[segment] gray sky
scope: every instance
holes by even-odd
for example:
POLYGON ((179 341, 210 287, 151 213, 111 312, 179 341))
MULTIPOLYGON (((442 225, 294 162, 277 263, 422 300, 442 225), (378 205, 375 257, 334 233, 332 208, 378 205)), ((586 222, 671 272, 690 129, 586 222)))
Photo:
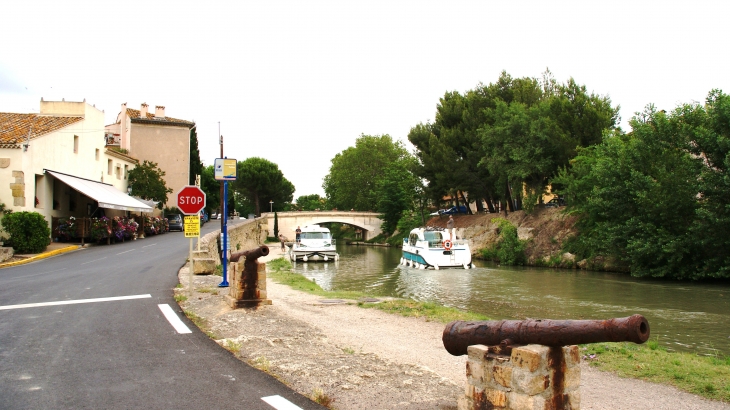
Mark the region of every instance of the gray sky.
POLYGON ((560 82, 572 77, 593 92, 609 96, 614 105, 621 105, 622 126, 649 102, 667 111, 684 102, 702 101, 714 87, 730 93, 730 78, 727 74, 730 2, 714 0, 644 2, 636 1, 591 2, 587 1, 271 1, 261 2, 139 1, 109 2, 69 0, 23 1, 4 6, 0 31, 0 112, 38 112, 40 99, 86 101, 105 111, 107 124, 114 122, 123 102, 138 110, 141 103, 165 106, 168 116, 197 121, 201 158, 207 166, 219 155, 218 126, 225 139, 225 156, 240 160, 257 155, 276 163, 296 188, 295 196, 317 193, 323 196, 322 179, 328 172, 331 158, 354 143, 359 134, 387 134, 406 143, 409 129, 420 122, 432 121, 438 100, 447 91, 465 91, 496 80, 503 69, 514 77, 540 77, 547 67, 560 82))

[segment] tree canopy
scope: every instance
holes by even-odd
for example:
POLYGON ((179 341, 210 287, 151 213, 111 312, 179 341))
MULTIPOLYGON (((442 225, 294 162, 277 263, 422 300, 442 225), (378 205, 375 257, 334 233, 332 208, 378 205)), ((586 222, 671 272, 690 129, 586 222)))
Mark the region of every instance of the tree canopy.
POLYGON ((550 178, 575 155, 576 148, 601 142, 602 132, 615 128, 618 108, 612 108, 609 98, 588 93, 585 86, 580 86, 572 78, 565 84, 557 83, 548 70, 541 80, 533 78, 513 78, 504 71, 495 83, 481 84, 465 93, 447 92, 439 102, 434 123, 419 124, 412 128, 408 138, 415 147, 420 165, 416 173, 429 182, 425 188, 429 196, 437 201, 446 194, 466 202, 476 201, 478 211, 484 199, 491 212, 495 203, 500 201, 511 209, 521 206, 526 193, 528 206, 534 204, 550 183, 550 178))
MULTIPOLYGON (((325 176, 323 185, 327 198, 328 203, 334 208, 346 210, 353 209, 360 211, 374 211, 378 209, 379 195, 379 189, 386 174, 385 170, 393 165, 412 161, 412 157, 399 141, 394 142, 389 135, 372 136, 363 134, 357 139, 354 147, 350 147, 339 153, 332 159, 329 174, 325 176)), ((404 164, 401 169, 409 169, 404 164)))
POLYGON ((194 185, 195 183, 196 175, 202 175, 204 167, 201 161, 199 151, 197 133, 196 129, 192 128, 190 131, 190 153, 189 160, 190 166, 189 181, 189 185, 194 185))
POLYGON ((237 163, 237 179, 233 184, 235 191, 239 192, 242 200, 246 200, 253 204, 255 215, 261 215, 261 209, 270 209, 270 201, 274 200, 273 207, 276 210, 283 209, 285 205, 291 203, 295 189, 294 185, 284 177, 283 173, 279 169, 277 165, 265 159, 257 157, 253 157, 237 163))
POLYGON ((156 162, 144 160, 142 164, 138 164, 136 167, 129 171, 128 178, 128 185, 132 187, 132 194, 143 199, 150 200, 159 201, 158 208, 162 210, 167 200, 167 195, 172 192, 172 189, 167 187, 164 178, 166 173, 158 167, 156 162))
POLYGON ((562 184, 570 211, 580 216, 578 224, 579 234, 570 245, 570 250, 582 257, 601 256, 614 258, 628 267, 634 276, 649 276, 681 279, 730 278, 730 209, 727 205, 730 201, 730 97, 716 90, 709 94, 705 105, 685 104, 668 114, 651 106, 630 121, 632 131, 625 135, 619 132, 607 136, 601 144, 580 150, 569 168, 563 169, 556 181, 562 184))

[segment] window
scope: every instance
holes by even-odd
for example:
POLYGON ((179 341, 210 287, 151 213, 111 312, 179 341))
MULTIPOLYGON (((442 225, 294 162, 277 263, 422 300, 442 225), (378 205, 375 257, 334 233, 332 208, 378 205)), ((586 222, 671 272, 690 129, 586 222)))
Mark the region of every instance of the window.
POLYGON ((97 148, 95 151, 95 158, 98 162, 100 155, 100 150, 97 148))
POLYGON ((79 137, 76 135, 74 135, 74 144, 73 151, 74 153, 78 153, 79 141, 79 137))
POLYGON ((128 179, 128 174, 129 170, 128 165, 125 165, 124 168, 124 178, 125 180, 128 179))
POLYGON ((117 179, 121 179, 121 167, 118 163, 115 169, 115 174, 117 179))
POLYGON ((112 175, 113 166, 112 161, 111 159, 108 159, 108 169, 107 171, 108 175, 112 175))

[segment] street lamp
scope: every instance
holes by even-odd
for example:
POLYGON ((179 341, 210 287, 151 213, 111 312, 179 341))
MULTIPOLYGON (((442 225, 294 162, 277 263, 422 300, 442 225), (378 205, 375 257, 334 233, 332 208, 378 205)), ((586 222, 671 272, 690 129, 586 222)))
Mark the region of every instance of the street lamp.
POLYGON ((270 200, 270 212, 273 212, 273 205, 274 201, 272 200, 270 200))

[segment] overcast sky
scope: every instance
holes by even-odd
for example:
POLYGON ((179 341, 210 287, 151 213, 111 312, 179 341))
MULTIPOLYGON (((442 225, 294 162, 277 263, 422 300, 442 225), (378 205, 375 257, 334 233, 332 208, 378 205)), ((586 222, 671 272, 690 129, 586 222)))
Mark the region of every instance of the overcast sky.
POLYGON ((433 121, 436 105, 446 91, 465 91, 496 80, 503 69, 514 77, 539 77, 548 67, 559 82, 572 77, 590 91, 610 97, 614 105, 621 105, 622 127, 627 130, 626 120, 650 103, 668 111, 685 102, 703 101, 710 90, 717 87, 729 93, 728 56, 730 1, 642 1, 522 1, 228 1, 133 1, 115 2, 67 0, 34 1, 13 1, 3 7, 0 29, 0 112, 38 112, 40 99, 86 101, 105 111, 107 124, 114 122, 123 102, 138 110, 141 103, 166 106, 166 115, 196 122, 202 160, 207 166, 219 155, 218 128, 224 137, 225 156, 239 160, 257 156, 275 162, 296 188, 295 197, 315 193, 323 195, 322 182, 334 155, 353 145, 360 134, 387 134, 406 143, 409 129, 420 122, 433 121))

